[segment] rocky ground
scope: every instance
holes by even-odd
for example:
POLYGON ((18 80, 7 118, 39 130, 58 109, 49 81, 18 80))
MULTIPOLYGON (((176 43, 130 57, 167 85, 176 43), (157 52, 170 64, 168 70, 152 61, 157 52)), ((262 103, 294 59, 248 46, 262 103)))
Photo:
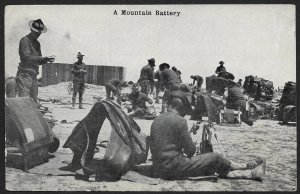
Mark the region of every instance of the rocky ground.
MULTIPOLYGON (((72 150, 61 148, 72 130, 79 121, 84 118, 92 107, 94 102, 101 97, 105 97, 105 89, 101 86, 88 85, 84 97, 84 109, 72 109, 70 104, 71 96, 67 90, 68 83, 62 83, 57 85, 39 88, 39 96, 41 104, 45 107, 49 107, 50 112, 45 115, 50 118, 55 122, 53 129, 54 132, 60 140, 60 148, 55 152, 54 157, 49 160, 49 162, 33 168, 26 172, 16 169, 6 167, 6 189, 14 191, 125 191, 295 191, 297 188, 297 158, 296 151, 297 145, 296 130, 296 126, 284 125, 280 125, 278 121, 270 120, 257 120, 252 127, 248 126, 243 123, 240 127, 232 127, 215 125, 215 130, 221 145, 219 147, 213 142, 214 151, 221 153, 228 158, 237 161, 245 161, 256 156, 260 156, 266 158, 267 163, 266 174, 262 182, 247 180, 234 180, 220 179, 216 182, 206 181, 195 181, 185 180, 169 181, 151 178, 147 179, 136 179, 134 183, 129 176, 143 176, 131 171, 119 181, 111 182, 98 182, 92 177, 87 181, 78 178, 79 172, 71 172, 62 170, 72 158, 72 150)), ((109 122, 105 121, 98 137, 98 141, 108 140, 111 128, 109 122)), ((136 119, 136 121, 144 133, 149 135, 152 121, 146 120, 136 119)), ((95 157, 99 157, 103 156, 105 149, 101 147, 95 157)), ((142 165, 145 168, 151 164, 150 156, 149 154, 147 163, 142 165)), ((155 104, 156 110, 159 113, 161 104, 155 104)), ((195 121, 188 120, 188 124, 190 129, 195 121)), ((197 135, 193 135, 193 139, 198 139, 201 135, 200 131, 197 135)))

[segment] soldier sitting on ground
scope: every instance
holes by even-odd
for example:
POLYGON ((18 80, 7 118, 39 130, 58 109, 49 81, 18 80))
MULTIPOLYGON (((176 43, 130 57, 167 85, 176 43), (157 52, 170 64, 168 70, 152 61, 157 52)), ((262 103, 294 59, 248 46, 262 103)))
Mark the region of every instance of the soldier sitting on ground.
MULTIPOLYGON (((134 84, 132 87, 132 93, 128 96, 127 100, 131 101, 132 105, 132 109, 128 109, 129 114, 130 112, 129 116, 134 117, 144 117, 147 112, 146 102, 150 103, 148 104, 153 104, 153 100, 150 98, 145 94, 139 91, 139 88, 137 84, 134 84), (133 113, 130 113, 131 112, 133 113)), ((126 98, 121 99, 124 101, 126 98)))
POLYGON ((240 109, 242 113, 241 118, 241 120, 250 126, 254 125, 253 124, 253 122, 249 120, 248 113, 248 112, 246 109, 246 105, 247 101, 245 100, 243 92, 241 88, 237 87, 235 82, 231 80, 230 80, 228 84, 228 94, 226 100, 226 106, 227 108, 236 110, 240 109))
POLYGON ((198 155, 194 155, 196 151, 196 147, 188 130, 187 120, 184 117, 187 113, 191 111, 191 107, 187 102, 185 95, 180 91, 176 91, 171 93, 169 101, 170 101, 170 108, 169 112, 159 115, 153 122, 151 126, 150 137, 150 147, 152 155, 153 167, 153 174, 164 179, 183 179, 187 177, 208 176, 217 173, 221 178, 238 179, 245 179, 260 180, 265 173, 265 159, 257 158, 255 160, 244 163, 236 163, 227 159, 216 153, 212 152, 198 155))

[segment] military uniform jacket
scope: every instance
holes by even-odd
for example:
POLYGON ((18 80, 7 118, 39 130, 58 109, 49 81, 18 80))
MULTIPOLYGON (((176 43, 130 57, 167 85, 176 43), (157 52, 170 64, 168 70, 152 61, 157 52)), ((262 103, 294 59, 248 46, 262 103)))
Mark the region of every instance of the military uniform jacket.
POLYGON ((244 95, 241 88, 240 88, 236 86, 229 88, 228 91, 227 103, 233 104, 237 102, 238 101, 244 101, 244 95))
POLYGON ((138 82, 144 81, 147 80, 151 83, 154 83, 154 71, 152 67, 149 64, 145 66, 141 69, 139 81, 138 82))
POLYGON ((153 165, 158 166, 168 169, 176 168, 176 166, 182 161, 181 159, 185 157, 189 157, 189 158, 193 156, 196 150, 196 148, 188 131, 188 127, 187 122, 184 118, 175 113, 171 112, 167 112, 160 115, 154 120, 151 126, 150 137, 151 140, 150 147, 152 155, 153 165), (183 153, 187 155, 185 156, 183 154, 183 153))
POLYGON ((73 70, 72 68, 71 73, 74 74, 73 81, 74 82, 80 83, 84 83, 85 82, 84 75, 85 77, 85 73, 84 72, 80 72, 80 70, 86 70, 86 66, 85 63, 81 63, 75 62, 73 65, 73 70))
POLYGON ((217 67, 215 73, 217 74, 221 72, 226 72, 226 68, 225 67, 220 65, 220 66, 217 67))
POLYGON ((35 75, 39 74, 39 65, 41 64, 42 58, 41 47, 39 41, 33 38, 32 38, 30 34, 28 34, 21 39, 19 43, 19 51, 20 61, 18 69, 30 73, 31 75, 35 75))
POLYGON ((146 109, 146 102, 150 102, 151 100, 147 95, 141 92, 136 92, 138 93, 132 93, 129 95, 129 99, 132 101, 132 105, 133 109, 140 108, 146 109))
POLYGON ((167 68, 163 70, 161 74, 161 79, 160 79, 162 83, 161 85, 162 85, 168 88, 170 86, 174 84, 178 84, 179 86, 180 82, 180 81, 177 75, 174 71, 167 68))

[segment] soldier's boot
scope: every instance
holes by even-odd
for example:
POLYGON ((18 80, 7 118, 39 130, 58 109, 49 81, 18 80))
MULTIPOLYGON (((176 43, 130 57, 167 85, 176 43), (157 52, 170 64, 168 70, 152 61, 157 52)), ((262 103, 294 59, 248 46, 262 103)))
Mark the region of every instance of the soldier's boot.
POLYGON ((82 102, 83 99, 81 98, 79 98, 79 109, 83 109, 82 102))
POLYGON ((230 160, 230 164, 231 170, 243 170, 252 169, 258 166, 263 163, 265 163, 265 159, 264 159, 260 157, 256 157, 256 158, 251 160, 246 163, 238 163, 231 161, 230 160))
POLYGON ((75 105, 76 97, 72 97, 72 108, 75 108, 75 105))
POLYGON ((265 170, 266 166, 265 159, 264 162, 255 168, 254 169, 242 170, 234 170, 229 172, 226 176, 226 178, 231 179, 248 179, 253 180, 262 181, 262 176, 265 175, 265 170))

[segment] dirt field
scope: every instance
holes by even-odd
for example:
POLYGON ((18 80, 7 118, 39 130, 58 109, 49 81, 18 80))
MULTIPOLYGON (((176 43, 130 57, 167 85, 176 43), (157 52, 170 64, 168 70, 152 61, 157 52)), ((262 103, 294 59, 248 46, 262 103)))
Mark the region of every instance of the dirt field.
MULTIPOLYGON (((69 149, 63 149, 62 146, 76 124, 83 118, 84 118, 91 108, 93 103, 94 88, 87 89, 84 100, 84 109, 71 109, 71 105, 67 103, 72 98, 64 89, 66 85, 40 88, 39 96, 44 99, 52 97, 58 99, 63 103, 42 102, 43 106, 48 107, 53 112, 48 114, 57 120, 53 130, 60 140, 60 148, 54 153, 55 157, 50 159, 49 162, 31 169, 27 173, 17 169, 6 167, 6 189, 16 191, 294 191, 298 188, 296 183, 297 175, 297 161, 296 150, 297 146, 296 131, 296 126, 280 126, 278 121, 266 120, 257 120, 251 128, 243 123, 241 127, 228 127, 215 125, 216 132, 228 158, 237 161, 246 161, 250 158, 257 156, 265 157, 267 162, 266 174, 262 182, 246 180, 232 180, 220 179, 216 182, 204 181, 168 181, 150 178, 148 181, 141 181, 135 182, 124 180, 125 178, 115 182, 96 182, 92 176, 89 181, 78 180, 76 173, 62 170, 72 158, 72 151, 69 149)), ((105 121, 97 141, 108 140, 111 128, 109 122, 105 121)), ((149 135, 152 121, 136 119, 136 121, 144 133, 149 135)), ((96 91, 97 95, 104 96, 103 88, 98 87, 96 91)), ((148 167, 151 163, 149 154, 147 163, 143 165, 148 167)), ((104 148, 97 153, 99 157, 103 156, 104 148)), ((222 153, 214 143, 214 151, 222 153)), ((189 127, 191 127, 195 121, 188 120, 189 127)), ((160 104, 156 104, 156 111, 160 111, 160 104)), ((198 138, 200 134, 198 134, 192 138, 194 139, 198 138)))

